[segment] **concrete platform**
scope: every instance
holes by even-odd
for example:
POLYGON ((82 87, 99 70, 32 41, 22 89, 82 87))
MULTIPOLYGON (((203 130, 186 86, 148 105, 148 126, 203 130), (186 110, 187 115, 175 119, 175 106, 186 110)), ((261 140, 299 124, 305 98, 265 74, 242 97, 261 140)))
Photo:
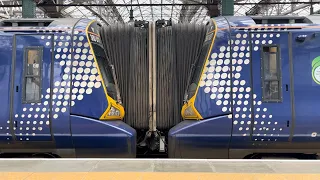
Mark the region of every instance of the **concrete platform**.
POLYGON ((0 159, 0 179, 78 179, 89 180, 94 179, 153 179, 199 179, 278 179, 320 179, 320 161, 316 160, 194 160, 150 159, 61 159, 0 159))

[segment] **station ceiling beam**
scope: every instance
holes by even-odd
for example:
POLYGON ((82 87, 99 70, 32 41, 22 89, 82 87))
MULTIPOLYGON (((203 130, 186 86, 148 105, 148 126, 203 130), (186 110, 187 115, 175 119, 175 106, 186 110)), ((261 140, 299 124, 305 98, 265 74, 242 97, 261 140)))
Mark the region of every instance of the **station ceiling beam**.
MULTIPOLYGON (((63 4, 59 3, 61 4, 37 4, 37 7, 53 6, 56 7, 68 7, 72 6, 79 7, 89 6, 96 7, 103 6, 107 6, 126 7, 131 7, 136 6, 134 7, 143 6, 151 6, 155 7, 160 6, 180 6, 184 5, 189 6, 200 6, 213 5, 217 5, 217 3, 190 3, 186 4, 180 3, 166 3, 160 4, 154 3, 150 4, 144 3, 146 4, 122 4, 100 4, 80 4, 76 3, 68 4, 63 4)), ((2 7, 21 7, 21 5, 5 5, 2 7)), ((245 5, 245 3, 243 4, 239 4, 241 5, 245 5)))
POLYGON ((63 0, 34 0, 39 8, 44 11, 44 12, 48 17, 53 18, 61 18, 63 17, 61 13, 61 7, 54 6, 57 4, 63 4, 63 0))
MULTIPOLYGON (((116 17, 116 21, 119 22, 124 23, 124 21, 121 15, 117 9, 116 6, 109 7, 111 10, 113 16, 116 17)), ((111 0, 106 0, 106 4, 113 4, 115 3, 111 0)))
MULTIPOLYGON (((192 18, 200 8, 202 6, 194 6, 182 5, 182 7, 179 14, 179 22, 190 22, 192 18)), ((201 3, 198 1, 191 0, 193 1, 181 1, 185 4, 188 4, 189 2, 196 3, 201 3)))
MULTIPOLYGON (((124 22, 120 14, 115 6, 101 7, 93 7, 85 6, 83 7, 90 11, 93 15, 97 16, 103 23, 107 24, 107 25, 112 23, 116 21, 119 22, 124 23, 124 22)), ((113 4, 113 1, 111 0, 104 0, 106 1, 102 1, 102 3, 111 4, 113 4)), ((87 4, 89 3, 83 2, 83 4, 87 4)), ((91 1, 90 3, 92 3, 91 1)))
POLYGON ((0 19, 8 19, 9 17, 9 16, 3 13, 0 13, 0 19))
MULTIPOLYGON (((294 7, 287 11, 281 13, 281 15, 287 15, 295 12, 296 11, 306 8, 311 6, 311 2, 310 4, 304 4, 297 6, 294 7)), ((313 4, 318 3, 320 3, 320 0, 312 0, 312 2, 313 4)))
MULTIPOLYGON (((274 5, 272 4, 264 4, 267 3, 271 3, 276 1, 273 0, 262 0, 259 2, 249 10, 246 14, 247 15, 255 15, 260 14, 260 13, 265 11, 266 9, 270 8, 270 6, 274 5)), ((277 1, 279 0, 275 0, 277 1)))
POLYGON ((90 11, 93 15, 97 16, 102 22, 103 20, 103 23, 107 24, 105 25, 109 25, 109 24, 105 18, 103 16, 96 12, 92 9, 89 7, 85 7, 86 9, 90 11))

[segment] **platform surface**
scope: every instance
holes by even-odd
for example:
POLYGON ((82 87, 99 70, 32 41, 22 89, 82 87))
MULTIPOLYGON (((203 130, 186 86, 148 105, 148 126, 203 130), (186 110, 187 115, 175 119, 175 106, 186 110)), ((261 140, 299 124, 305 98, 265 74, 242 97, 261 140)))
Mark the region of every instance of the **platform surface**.
POLYGON ((279 180, 286 179, 320 179, 320 160, 189 160, 155 159, 65 159, 0 159, 0 179, 15 179, 19 180, 34 179, 69 179, 67 180, 76 179, 86 180, 101 179, 150 179, 154 180, 177 179, 196 179, 200 180, 205 179, 267 179, 275 179, 279 180))

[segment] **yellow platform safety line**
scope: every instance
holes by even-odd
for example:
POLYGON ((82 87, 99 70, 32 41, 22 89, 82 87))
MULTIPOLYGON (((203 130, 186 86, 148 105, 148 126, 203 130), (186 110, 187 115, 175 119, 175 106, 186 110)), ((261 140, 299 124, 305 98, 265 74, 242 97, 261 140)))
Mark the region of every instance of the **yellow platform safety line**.
POLYGON ((214 33, 210 47, 207 55, 205 63, 203 65, 201 72, 200 78, 198 82, 196 91, 193 97, 190 98, 186 104, 184 104, 181 110, 181 114, 184 120, 185 119, 192 119, 199 120, 204 119, 195 107, 194 103, 199 89, 200 83, 200 81, 204 73, 205 66, 208 62, 210 55, 210 53, 212 50, 218 29, 217 30, 217 25, 214 19, 211 19, 215 27, 215 29, 207 34, 210 34, 211 32, 214 33), (196 115, 194 116, 190 116, 186 117, 184 114, 185 110, 189 107, 191 107, 193 111, 196 115))
POLYGON ((0 179, 3 180, 74 180, 138 180, 201 180, 320 180, 320 174, 300 174, 294 173, 290 174, 262 173, 209 173, 187 172, 0 172, 0 179))
POLYGON ((105 85, 104 80, 102 77, 101 71, 100 70, 99 65, 96 58, 92 45, 89 39, 89 35, 88 29, 91 24, 97 21, 95 20, 93 20, 87 25, 86 30, 86 35, 90 48, 90 49, 92 52, 94 60, 97 66, 98 73, 102 82, 102 84, 106 97, 106 98, 108 102, 108 106, 104 113, 101 115, 100 120, 113 120, 117 119, 122 120, 125 114, 123 106, 117 103, 116 100, 115 100, 109 96, 108 97, 107 89, 105 85), (111 106, 118 109, 120 113, 120 116, 108 116, 109 111, 111 110, 111 106))

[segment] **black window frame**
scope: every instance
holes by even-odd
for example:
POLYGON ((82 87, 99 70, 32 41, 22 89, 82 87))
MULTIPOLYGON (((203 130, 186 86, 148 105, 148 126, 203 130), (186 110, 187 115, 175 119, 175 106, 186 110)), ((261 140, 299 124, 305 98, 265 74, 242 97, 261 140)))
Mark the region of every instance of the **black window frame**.
POLYGON ((281 53, 280 51, 281 49, 279 44, 269 44, 267 45, 262 45, 261 48, 261 76, 262 94, 262 102, 269 103, 278 103, 282 102, 283 98, 282 89, 282 77, 281 58, 281 53), (276 78, 268 79, 264 78, 266 77, 265 70, 265 55, 264 48, 266 47, 270 48, 273 47, 277 48, 277 52, 275 53, 268 52, 268 54, 276 54, 277 76, 276 78), (266 90, 266 82, 278 82, 278 97, 277 99, 269 98, 266 97, 265 88, 266 90))
POLYGON ((23 81, 22 86, 23 84, 22 91, 22 102, 23 104, 40 103, 41 101, 42 83, 42 75, 43 57, 43 47, 41 46, 29 46, 24 48, 23 67, 23 81), (34 101, 26 100, 26 88, 27 78, 32 78, 34 77, 38 77, 40 82, 39 83, 39 95, 38 99, 34 101), (28 58, 28 54, 29 50, 37 50, 39 53, 39 75, 28 75, 27 72, 28 58))
POLYGON ((108 96, 115 100, 117 100, 118 94, 118 85, 114 72, 110 63, 109 58, 106 53, 103 46, 101 34, 100 36, 101 24, 96 21, 97 22, 94 22, 88 26, 88 31, 87 33, 88 41, 91 45, 93 56, 95 57, 96 61, 99 71, 99 75, 103 81, 106 88, 106 89, 108 96), (97 53, 97 48, 101 48, 101 49, 100 53, 97 53), (92 29, 90 28, 94 27, 95 31, 91 31, 92 29), (111 86, 115 87, 114 88, 114 89, 110 87, 111 86), (100 61, 102 57, 103 61, 100 61), (93 39, 96 38, 96 40, 93 39))
POLYGON ((187 94, 188 95, 187 100, 190 100, 195 94, 200 82, 201 78, 203 74, 203 70, 204 70, 208 55, 209 53, 210 55, 210 48, 212 41, 207 40, 207 41, 204 42, 202 46, 197 60, 196 63, 193 64, 192 75, 191 73, 192 77, 190 79, 188 87, 187 94), (189 91, 191 90, 191 85, 194 85, 195 89, 192 90, 194 91, 189 91), (203 53, 205 55, 202 57, 203 53))

